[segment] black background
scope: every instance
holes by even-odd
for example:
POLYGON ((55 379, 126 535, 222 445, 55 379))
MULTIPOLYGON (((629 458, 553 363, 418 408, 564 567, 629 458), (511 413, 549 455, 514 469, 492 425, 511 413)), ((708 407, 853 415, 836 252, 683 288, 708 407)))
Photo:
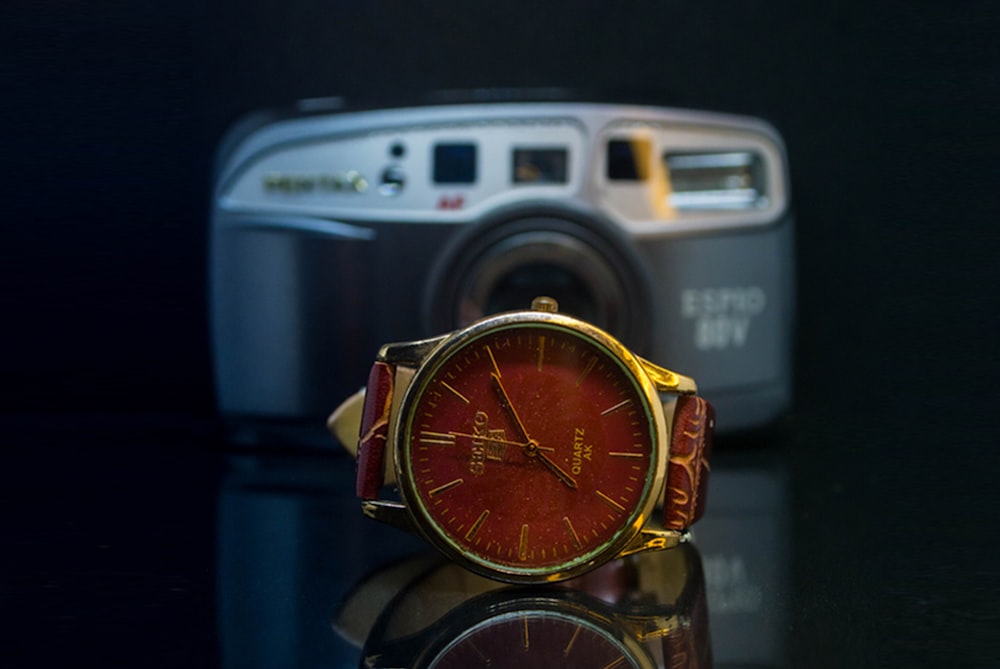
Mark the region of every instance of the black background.
MULTIPOLYGON (((205 471, 139 454, 142 417, 211 433, 213 410, 205 292, 207 216, 213 152, 226 127, 247 111, 330 94, 368 102, 415 97, 428 90, 561 86, 765 118, 779 129, 787 144, 797 222, 799 308, 796 407, 780 427, 780 441, 795 472, 796 583, 802 596, 791 633, 802 641, 796 658, 817 665, 979 666, 997 628, 994 483, 997 467, 998 214, 997 17, 987 2, 522 3, 277 1, 180 2, 6 3, 0 11, 5 149, 1 172, 6 216, 2 248, 4 410, 13 462, 3 501, 17 516, 14 558, 49 555, 52 561, 34 564, 16 602, 38 602, 31 588, 48 567, 60 572, 71 595, 50 594, 36 610, 48 619, 69 608, 85 623, 105 620, 83 604, 100 568, 111 583, 122 569, 152 589, 160 586, 141 547, 163 548, 139 531, 138 548, 106 566, 95 556, 74 571, 48 549, 88 549, 95 533, 126 534, 147 511, 176 530, 185 524, 152 492, 205 479, 205 471), (139 504, 110 525, 81 514, 70 538, 36 529, 56 516, 66 490, 75 490, 104 510, 139 504), (78 423, 127 428, 118 442, 64 438, 78 423), (114 462, 114 481, 104 480, 96 463, 114 462), (74 482, 79 466, 91 477, 87 486, 74 482)), ((211 644, 211 612, 186 616, 212 584, 199 570, 199 548, 171 546, 155 569, 187 583, 165 611, 167 625, 183 619, 193 643, 211 644)), ((202 519, 193 536, 209 537, 211 525, 202 519)))

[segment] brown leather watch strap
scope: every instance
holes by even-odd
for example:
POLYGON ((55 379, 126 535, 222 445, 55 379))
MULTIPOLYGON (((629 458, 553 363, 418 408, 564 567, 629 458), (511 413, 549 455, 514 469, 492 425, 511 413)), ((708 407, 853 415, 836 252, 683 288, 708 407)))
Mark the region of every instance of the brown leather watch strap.
POLYGON ((385 453, 389 424, 389 413, 393 395, 394 377, 394 368, 386 362, 375 362, 370 372, 364 403, 360 428, 357 458, 356 494, 363 499, 370 500, 377 497, 384 480, 385 453))
POLYGON ((662 637, 663 667, 691 669, 712 669, 713 661, 706 588, 703 568, 699 553, 692 550, 688 555, 685 588, 677 599, 676 606, 679 624, 671 625, 662 637))
POLYGON ((669 462, 667 468, 664 504, 664 524, 667 529, 683 530, 689 527, 702 516, 705 507, 714 422, 714 411, 712 405, 702 398, 694 395, 683 395, 678 398, 674 414, 669 462))

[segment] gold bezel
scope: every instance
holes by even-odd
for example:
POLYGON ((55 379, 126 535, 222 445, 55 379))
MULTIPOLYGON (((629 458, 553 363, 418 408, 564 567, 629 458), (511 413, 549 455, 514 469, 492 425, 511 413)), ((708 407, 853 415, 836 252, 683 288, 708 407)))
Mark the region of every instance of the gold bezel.
POLYGON ((417 529, 433 545, 444 554, 474 572, 512 583, 532 583, 558 581, 575 577, 623 553, 645 526, 653 512, 663 487, 668 458, 669 434, 659 390, 647 373, 644 362, 608 333, 585 322, 563 314, 534 311, 519 311, 502 314, 479 321, 440 340, 423 359, 403 395, 391 429, 396 476, 402 497, 417 529), (409 425, 413 409, 422 392, 442 364, 464 346, 495 331, 526 325, 540 325, 561 329, 581 338, 590 340, 617 362, 631 375, 640 394, 645 401, 652 427, 651 477, 644 491, 637 510, 613 538, 597 549, 557 566, 514 568, 471 555, 452 543, 422 506, 407 463, 409 425))

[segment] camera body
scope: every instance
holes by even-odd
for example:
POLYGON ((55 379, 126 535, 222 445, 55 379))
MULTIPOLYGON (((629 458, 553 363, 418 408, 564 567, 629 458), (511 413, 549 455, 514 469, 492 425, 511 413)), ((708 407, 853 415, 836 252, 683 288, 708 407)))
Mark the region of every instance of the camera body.
POLYGON ((534 295, 555 296, 563 311, 604 328, 641 356, 696 379, 701 393, 716 405, 719 432, 732 432, 762 426, 779 416, 790 403, 794 307, 793 232, 785 154, 778 134, 764 122, 744 117, 646 106, 566 102, 499 102, 349 111, 308 103, 294 115, 257 117, 235 128, 221 148, 211 210, 210 301, 216 386, 220 412, 234 424, 260 430, 267 426, 322 428, 323 418, 339 401, 362 385, 380 344, 439 335, 493 312, 527 307, 534 295))

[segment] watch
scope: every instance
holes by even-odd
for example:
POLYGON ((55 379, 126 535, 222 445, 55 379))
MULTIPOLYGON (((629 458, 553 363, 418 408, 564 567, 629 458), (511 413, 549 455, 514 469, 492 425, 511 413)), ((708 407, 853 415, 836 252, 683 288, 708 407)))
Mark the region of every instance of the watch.
POLYGON ((543 297, 534 299, 530 309, 487 317, 455 332, 428 340, 383 345, 372 368, 366 389, 336 410, 328 422, 332 431, 349 443, 350 424, 359 421, 356 488, 365 515, 418 534, 451 559, 480 574, 514 584, 558 581, 576 577, 611 559, 641 551, 668 548, 688 539, 688 529, 704 511, 714 419, 711 405, 697 394, 694 380, 641 359, 602 329, 559 312, 554 299, 543 297), (396 482, 400 500, 380 498, 384 484, 396 482))

